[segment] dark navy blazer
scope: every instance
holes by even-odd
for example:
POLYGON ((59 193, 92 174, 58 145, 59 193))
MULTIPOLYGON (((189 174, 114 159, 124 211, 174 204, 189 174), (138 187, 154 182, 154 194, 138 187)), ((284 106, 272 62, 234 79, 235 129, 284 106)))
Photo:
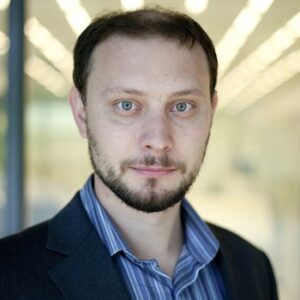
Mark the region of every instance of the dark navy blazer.
MULTIPOLYGON (((100 240, 81 203, 78 192, 70 203, 52 219, 9 237, 0 240, 0 300, 13 299, 22 300, 49 299, 53 300, 60 299, 104 299, 123 300, 130 298, 119 270, 114 259, 110 257, 105 247, 100 240)), ((229 300, 258 300, 277 299, 277 294, 275 281, 271 266, 265 254, 236 235, 217 226, 209 225, 220 242, 221 246, 216 258, 223 276, 229 300)))

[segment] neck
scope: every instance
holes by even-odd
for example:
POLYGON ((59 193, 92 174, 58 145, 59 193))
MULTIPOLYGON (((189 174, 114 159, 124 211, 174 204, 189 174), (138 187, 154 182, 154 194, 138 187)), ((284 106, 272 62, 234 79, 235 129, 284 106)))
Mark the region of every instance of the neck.
POLYGON ((161 269, 171 277, 172 276, 183 245, 183 237, 180 213, 180 202, 165 211, 153 213, 147 213, 136 210, 126 205, 95 175, 95 189, 98 199, 101 199, 101 203, 112 219, 120 232, 123 239, 126 243, 133 254, 140 259, 156 259, 161 269))

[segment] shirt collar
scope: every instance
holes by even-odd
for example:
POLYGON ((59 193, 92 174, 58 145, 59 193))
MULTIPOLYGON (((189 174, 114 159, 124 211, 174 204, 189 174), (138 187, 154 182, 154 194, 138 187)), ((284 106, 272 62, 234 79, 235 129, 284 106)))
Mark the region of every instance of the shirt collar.
POLYGON ((185 245, 187 249, 191 254, 201 265, 205 265, 212 261, 219 249, 220 245, 217 239, 211 231, 208 226, 200 217, 191 205, 186 199, 182 199, 182 217, 184 226, 185 238, 185 245))
MULTIPOLYGON (((132 258, 134 257, 133 255, 129 250, 125 242, 123 241, 119 232, 112 220, 99 201, 94 190, 93 183, 93 175, 91 175, 83 187, 80 192, 82 203, 91 221, 95 227, 99 235, 109 252, 111 257, 119 252, 124 252, 132 258)), ((210 230, 206 224, 199 216, 186 199, 182 199, 182 218, 184 226, 185 240, 185 245, 187 249, 195 259, 202 265, 208 264, 215 256, 219 248, 219 242, 210 230)))
POLYGON ((94 190, 93 181, 93 174, 88 179, 86 183, 80 191, 81 200, 84 207, 91 221, 109 252, 110 256, 112 256, 121 251, 129 252, 128 247, 122 239, 117 229, 108 213, 105 210, 98 199, 96 194, 94 190))

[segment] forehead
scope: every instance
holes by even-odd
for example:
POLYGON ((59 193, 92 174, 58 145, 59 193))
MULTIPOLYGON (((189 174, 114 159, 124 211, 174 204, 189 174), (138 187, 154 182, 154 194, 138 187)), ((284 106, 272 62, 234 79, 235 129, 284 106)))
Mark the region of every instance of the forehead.
POLYGON ((115 34, 97 45, 92 53, 91 60, 91 67, 96 64, 98 60, 105 62, 113 61, 117 56, 121 56, 127 62, 134 54, 136 59, 143 59, 148 60, 156 55, 163 56, 167 51, 171 59, 179 55, 183 60, 183 56, 197 59, 207 63, 207 57, 201 45, 196 42, 192 47, 189 43, 183 44, 178 40, 165 38, 165 37, 151 35, 140 38, 115 34), (169 50, 173 50, 172 52, 168 52, 169 50))
POLYGON ((164 81, 169 84, 175 81, 190 81, 188 80, 200 81, 204 84, 209 84, 209 70, 206 56, 202 48, 199 43, 195 43, 191 48, 189 45, 181 45, 178 41, 161 37, 134 38, 130 37, 116 35, 109 38, 97 46, 93 51, 90 63, 89 70, 88 87, 91 80, 106 84, 117 81, 131 81, 132 84, 137 85, 143 81, 147 81, 149 86, 152 82, 158 85, 158 82, 164 81))

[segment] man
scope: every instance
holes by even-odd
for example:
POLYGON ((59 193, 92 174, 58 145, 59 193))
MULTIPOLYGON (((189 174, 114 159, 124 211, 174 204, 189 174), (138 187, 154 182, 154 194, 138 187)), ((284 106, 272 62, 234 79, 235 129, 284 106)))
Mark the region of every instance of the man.
POLYGON ((214 113, 217 105, 217 95, 215 89, 217 73, 217 59, 213 45, 209 37, 195 21, 185 15, 156 9, 146 9, 133 12, 110 14, 96 19, 78 38, 74 51, 74 87, 70 94, 69 100, 75 121, 82 137, 87 138, 94 173, 66 207, 51 220, 0 241, 1 299, 265 299, 277 299, 275 280, 269 261, 262 252, 232 233, 203 222, 184 197, 197 175, 205 155, 214 113))

